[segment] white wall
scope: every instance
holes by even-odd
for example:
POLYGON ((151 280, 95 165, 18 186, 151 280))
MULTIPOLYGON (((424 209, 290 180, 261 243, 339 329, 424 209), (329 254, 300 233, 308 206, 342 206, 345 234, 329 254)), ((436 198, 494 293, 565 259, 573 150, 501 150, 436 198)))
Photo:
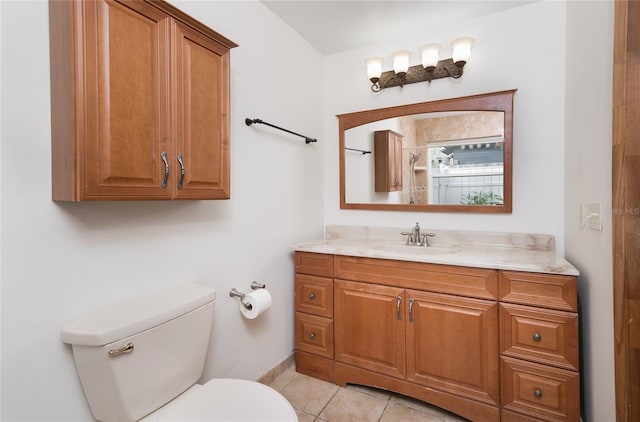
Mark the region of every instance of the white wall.
POLYGON ((554 234, 561 249, 563 240, 563 184, 556 182, 563 179, 564 93, 564 75, 565 4, 561 2, 539 2, 480 18, 460 22, 444 27, 427 28, 410 38, 391 41, 327 57, 325 61, 325 75, 324 134, 328 141, 325 150, 325 180, 326 188, 325 211, 327 224, 349 224, 356 221, 360 224, 410 227, 418 220, 424 228, 525 232, 554 234), (466 214, 339 210, 338 147, 338 122, 334 115, 362 110, 498 91, 517 88, 514 104, 513 214, 507 215, 474 215, 466 214), (370 90, 364 62, 368 56, 387 57, 384 69, 391 69, 390 55, 396 50, 407 49, 412 51, 412 64, 419 64, 419 47, 431 42, 441 43, 441 57, 450 57, 450 41, 461 36, 471 36, 476 40, 471 59, 465 67, 465 75, 459 80, 449 79, 385 89, 375 95, 370 90))
POLYGON ((609 1, 591 2, 569 2, 567 9, 567 32, 565 166, 565 256, 582 271, 579 282, 583 339, 584 365, 583 379, 585 386, 584 406, 589 421, 613 421, 615 417, 614 339, 613 320, 612 239, 611 185, 612 137, 612 94, 614 2, 609 1), (603 209, 603 232, 595 231, 580 226, 580 205, 586 202, 601 202, 603 209))
MULTIPOLYGON (((611 267, 611 114, 613 1, 544 1, 439 28, 427 28, 421 33, 406 39, 395 40, 327 57, 325 63, 324 132, 328 142, 325 149, 325 224, 348 224, 410 227, 417 220, 426 228, 547 233, 555 235, 557 250, 582 271, 579 283, 582 318, 584 365, 584 409, 588 421, 615 421, 613 371, 613 322, 611 267), (514 103, 514 180, 513 213, 509 215, 485 215, 339 210, 339 199, 337 114, 397 105, 510 89, 518 88, 514 103), (364 61, 369 56, 389 57, 394 50, 409 49, 414 53, 412 64, 418 64, 418 49, 428 42, 438 42, 444 46, 458 36, 472 36, 476 42, 462 78, 458 81, 444 80, 387 89, 375 95, 369 90, 364 61), (601 200, 605 211, 604 232, 584 231, 579 225, 579 204, 601 200)), ((385 62, 384 69, 391 69, 390 59, 385 62)), ((445 46, 441 55, 451 57, 445 46)))
POLYGON ((217 288, 216 318, 205 379, 215 376, 255 379, 291 353, 293 346, 293 261, 289 245, 321 235, 323 229, 322 128, 322 94, 317 81, 322 79, 322 57, 259 2, 174 2, 180 8, 241 45, 231 52, 231 201, 91 203, 69 204, 51 202, 48 13, 47 1, 13 2, 1 1, 2 51, 2 154, 2 421, 69 421, 92 420, 74 368, 70 347, 62 344, 58 336, 62 325, 106 304, 180 283, 197 282, 217 288), (266 283, 273 296, 273 307, 257 321, 242 320, 234 299, 227 297, 232 286, 246 291, 253 279, 266 283), (301 139, 262 125, 245 126, 244 117, 259 118, 319 139, 319 144, 306 145, 301 139))

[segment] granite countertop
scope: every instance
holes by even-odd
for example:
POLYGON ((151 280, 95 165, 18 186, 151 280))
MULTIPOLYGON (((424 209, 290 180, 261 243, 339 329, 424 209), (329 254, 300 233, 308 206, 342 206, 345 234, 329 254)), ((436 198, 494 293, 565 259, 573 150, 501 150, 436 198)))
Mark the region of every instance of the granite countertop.
POLYGON ((405 246, 406 236, 399 234, 411 228, 390 228, 355 226, 327 226, 324 239, 298 244, 292 247, 296 251, 420 262, 471 267, 577 276, 580 272, 555 251, 555 241, 553 235, 537 234, 453 231, 422 229, 422 233, 435 233, 430 239, 430 246, 405 246))

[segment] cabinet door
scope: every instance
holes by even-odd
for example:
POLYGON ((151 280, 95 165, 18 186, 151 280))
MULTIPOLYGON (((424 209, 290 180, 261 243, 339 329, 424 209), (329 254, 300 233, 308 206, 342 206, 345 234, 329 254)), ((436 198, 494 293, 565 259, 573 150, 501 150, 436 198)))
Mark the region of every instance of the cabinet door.
POLYGON ((426 386, 495 405, 499 403, 498 317, 498 307, 497 302, 449 295, 407 290, 407 379, 426 386))
POLYGON ((81 199, 166 199, 170 194, 161 185, 166 171, 161 157, 163 150, 169 154, 168 89, 170 18, 162 12, 143 2, 119 2, 100 0, 76 3, 79 22, 84 22, 84 34, 77 32, 77 47, 80 54, 79 61, 87 64, 77 70, 77 84, 76 101, 78 148, 80 177, 77 183, 81 199))
POLYGON ((176 154, 173 159, 176 170, 176 198, 187 199, 226 199, 230 198, 229 139, 229 53, 228 48, 175 21, 172 28, 174 41, 173 60, 173 83, 172 91, 174 95, 173 111, 175 116, 173 134, 176 146, 176 154))
POLYGON ((375 171, 375 192, 390 192, 402 190, 402 142, 403 136, 390 130, 374 131, 374 149, 375 171))
POLYGON ((336 280, 334 287, 335 301, 334 305, 335 349, 335 360, 341 362, 395 377, 405 378, 405 339, 404 290, 399 288, 336 280))

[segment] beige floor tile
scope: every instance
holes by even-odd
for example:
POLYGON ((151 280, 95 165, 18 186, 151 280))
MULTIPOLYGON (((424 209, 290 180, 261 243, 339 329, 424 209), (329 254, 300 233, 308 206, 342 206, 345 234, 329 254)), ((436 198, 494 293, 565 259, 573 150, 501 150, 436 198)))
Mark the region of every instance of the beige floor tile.
POLYGON ((276 390, 280 392, 296 377, 296 372, 294 367, 290 367, 283 372, 270 383, 268 385, 276 390))
POLYGON ((298 418, 298 422, 313 422, 317 420, 316 416, 310 414, 303 411, 299 409, 295 409, 298 418))
POLYGON ((357 391, 387 400, 391 397, 391 393, 385 390, 367 386, 356 385, 354 384, 350 384, 345 388, 357 391))
POLYGON ((317 416, 331 399, 339 388, 337 385, 322 381, 302 374, 296 373, 293 378, 281 392, 293 406, 295 408, 317 416))
POLYGON ((396 402, 389 402, 389 403, 379 422, 396 422, 400 421, 405 422, 444 422, 444 418, 401 405, 396 402))
POLYGON ((443 419, 446 417, 456 418, 456 415, 455 415, 447 411, 436 406, 430 404, 410 397, 404 396, 397 394, 391 394, 390 402, 419 411, 423 413, 431 415, 443 419))
POLYGON ((341 388, 335 395, 319 416, 323 420, 330 422, 377 422, 382 414, 389 400, 380 398, 351 389, 341 388))

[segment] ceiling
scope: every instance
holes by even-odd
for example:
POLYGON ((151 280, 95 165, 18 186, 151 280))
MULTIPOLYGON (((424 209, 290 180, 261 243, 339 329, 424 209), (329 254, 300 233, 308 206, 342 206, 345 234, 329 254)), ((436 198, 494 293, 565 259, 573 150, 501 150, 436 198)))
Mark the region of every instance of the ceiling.
POLYGON ((295 1, 261 0, 263 4, 277 15, 324 55, 330 55, 381 42, 388 39, 396 39, 411 35, 421 28, 432 26, 439 26, 455 20, 471 18, 485 15, 534 2, 527 0, 427 0, 416 1, 394 0, 377 1, 327 0, 299 0, 295 1))

